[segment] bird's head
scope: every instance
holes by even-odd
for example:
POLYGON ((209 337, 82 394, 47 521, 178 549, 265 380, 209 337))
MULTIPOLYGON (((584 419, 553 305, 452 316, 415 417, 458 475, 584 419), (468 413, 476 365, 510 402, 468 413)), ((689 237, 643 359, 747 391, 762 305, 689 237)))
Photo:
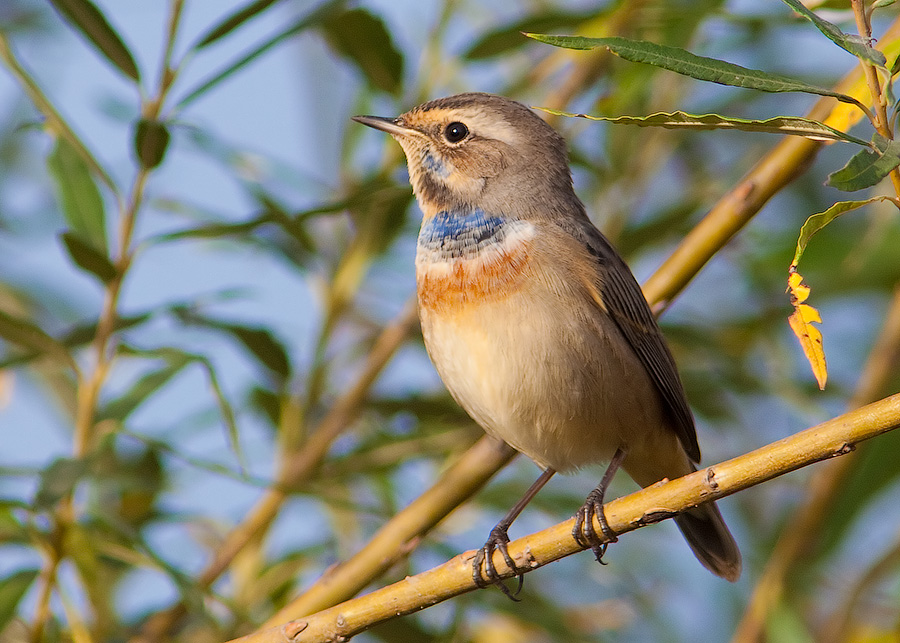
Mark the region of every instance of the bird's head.
POLYGON ((524 105, 502 97, 484 93, 466 93, 427 102, 395 118, 356 116, 353 120, 388 133, 400 143, 407 158, 410 179, 421 208, 427 217, 441 211, 466 211, 478 209, 493 213, 522 217, 551 214, 555 207, 574 198, 565 143, 555 130, 524 105))

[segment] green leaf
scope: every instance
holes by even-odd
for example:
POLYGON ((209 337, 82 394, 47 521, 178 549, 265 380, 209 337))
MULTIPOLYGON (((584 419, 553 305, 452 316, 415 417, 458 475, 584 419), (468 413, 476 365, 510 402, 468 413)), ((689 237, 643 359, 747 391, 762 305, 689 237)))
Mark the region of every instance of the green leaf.
POLYGON ((791 266, 796 267, 811 238, 815 234, 841 215, 877 201, 891 200, 885 196, 877 196, 869 199, 857 201, 843 201, 836 203, 823 212, 811 215, 802 226, 798 239, 797 246, 791 266))
MULTIPOLYGON (((88 343, 92 341, 96 335, 98 326, 98 322, 94 321, 93 322, 80 324, 69 329, 64 335, 60 337, 60 341, 67 347, 77 347, 88 343)), ((112 330, 117 331, 125 330, 140 325, 151 319, 158 309, 154 309, 153 311, 141 313, 134 315, 115 318, 112 330)))
POLYGON ((719 84, 775 93, 782 92, 798 92, 833 97, 840 101, 853 104, 865 109, 859 101, 852 97, 794 79, 759 70, 751 69, 716 59, 699 56, 680 48, 648 42, 617 37, 601 38, 591 38, 572 36, 556 36, 529 33, 525 35, 541 42, 564 48, 584 50, 605 47, 611 52, 627 60, 655 66, 700 80, 712 82, 719 84))
POLYGON ((67 140, 60 137, 47 161, 49 171, 54 178, 62 211, 72 230, 98 251, 106 252, 107 246, 104 208, 101 196, 86 163, 67 140))
POLYGON ((257 0, 246 5, 233 13, 205 34, 200 40, 194 48, 199 49, 205 47, 226 35, 241 25, 270 7, 280 0, 257 0))
POLYGON ((883 68, 886 64, 886 59, 883 53, 865 44, 860 36, 843 33, 836 25, 823 19, 805 6, 798 0, 782 0, 795 11, 812 22, 820 32, 840 47, 857 57, 883 68))
POLYGON ((246 475, 247 467, 243 453, 240 448, 239 435, 234 411, 225 394, 221 386, 212 363, 205 359, 200 359, 199 362, 203 365, 205 369, 222 417, 228 433, 229 443, 235 455, 242 473, 246 475))
POLYGON ((58 458, 40 474, 40 484, 34 502, 35 507, 40 510, 50 509, 62 498, 72 492, 76 484, 86 475, 88 468, 85 460, 76 460, 65 458, 58 458))
MULTIPOLYGON (((178 348, 168 347, 141 349, 129 346, 121 346, 120 351, 124 354, 162 359, 168 362, 167 366, 145 376, 124 396, 116 402, 105 407, 100 414, 104 417, 116 417, 123 419, 168 381, 178 372, 188 364, 198 364, 204 369, 210 381, 210 385, 229 435, 229 440, 242 469, 246 468, 239 448, 238 433, 234 411, 225 394, 212 363, 203 355, 187 352, 178 348)), ((186 314, 182 309, 179 314, 186 314)))
POLYGON ((876 150, 869 149, 860 151, 852 157, 844 167, 829 175, 825 184, 843 191, 855 191, 876 185, 894 169, 900 165, 900 143, 886 140, 876 134, 873 140, 877 148, 876 150))
POLYGON ((5 631, 6 627, 16 614, 18 605, 38 575, 40 570, 34 569, 24 569, 12 573, 4 578, 0 579, 0 632, 5 631))
POLYGON ((646 116, 630 116, 606 117, 572 113, 552 109, 537 107, 542 111, 561 116, 582 118, 619 124, 660 127, 672 129, 686 129, 703 130, 726 129, 800 136, 815 140, 827 140, 849 142, 871 148, 870 143, 814 120, 797 117, 781 116, 763 120, 749 120, 710 114, 699 115, 689 114, 680 111, 669 113, 660 112, 646 116))
POLYGON ((140 119, 135 127, 134 140, 134 147, 135 153, 142 167, 148 169, 156 168, 163 161, 170 139, 170 135, 165 123, 159 121, 144 119, 140 119))
POLYGON ((50 336, 31 322, 11 316, 0 310, 0 337, 9 342, 34 351, 41 355, 48 356, 78 372, 77 365, 65 346, 50 336))
POLYGON ((179 102, 177 109, 180 110, 217 86, 222 82, 281 42, 311 27, 318 25, 324 19, 341 9, 346 0, 330 0, 282 31, 269 38, 232 63, 210 77, 189 93, 179 102))
POLYGON ((59 235, 75 265, 99 278, 102 283, 107 284, 117 277, 117 270, 108 257, 86 242, 78 234, 68 231, 59 235))
POLYGON ((12 74, 20 84, 26 94, 46 120, 47 129, 57 135, 60 139, 64 139, 71 145, 75 152, 96 176, 100 178, 114 196, 119 194, 116 185, 108 174, 56 109, 35 81, 31 74, 20 64, 9 44, 8 39, 4 37, 4 32, 0 29, 0 57, 12 74))
POLYGON ((395 46, 388 30, 381 19, 362 9, 352 9, 341 14, 330 16, 322 22, 323 31, 328 41, 337 52, 352 61, 363 73, 372 86, 386 92, 396 94, 401 88, 403 69, 403 56, 395 46))
POLYGON ((85 35, 92 44, 112 63, 125 75, 136 81, 140 81, 140 76, 135 60, 121 39, 94 4, 87 0, 50 0, 51 3, 63 17, 85 35))
POLYGON ((541 15, 527 17, 514 23, 506 25, 491 31, 481 37, 462 54, 463 58, 469 60, 480 60, 494 57, 520 47, 528 42, 523 36, 523 32, 550 31, 574 26, 597 16, 597 12, 593 10, 589 12, 567 13, 556 11, 541 15))
POLYGON ((187 324, 198 325, 225 332, 240 342, 259 363, 283 380, 289 378, 291 373, 291 364, 286 350, 280 342, 276 340, 268 329, 232 323, 202 315, 194 311, 184 308, 173 310, 181 321, 187 324))
POLYGON ((151 353, 133 351, 127 347, 123 347, 122 352, 126 354, 138 354, 165 359, 167 364, 140 377, 127 391, 117 398, 104 404, 97 413, 98 419, 112 419, 123 421, 141 405, 179 373, 191 362, 192 358, 178 351, 155 352, 151 353))

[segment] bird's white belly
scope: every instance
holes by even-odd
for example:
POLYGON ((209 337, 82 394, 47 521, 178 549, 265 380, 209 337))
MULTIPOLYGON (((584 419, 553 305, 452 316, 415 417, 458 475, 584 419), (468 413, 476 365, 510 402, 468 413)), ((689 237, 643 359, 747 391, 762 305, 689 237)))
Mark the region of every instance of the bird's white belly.
POLYGON ((541 466, 564 471, 609 459, 617 447, 628 444, 630 449, 664 429, 659 398, 641 364, 608 318, 573 293, 537 291, 529 284, 509 295, 459 307, 452 314, 420 305, 420 312, 426 347, 439 374, 454 398, 486 431, 524 453, 541 466))

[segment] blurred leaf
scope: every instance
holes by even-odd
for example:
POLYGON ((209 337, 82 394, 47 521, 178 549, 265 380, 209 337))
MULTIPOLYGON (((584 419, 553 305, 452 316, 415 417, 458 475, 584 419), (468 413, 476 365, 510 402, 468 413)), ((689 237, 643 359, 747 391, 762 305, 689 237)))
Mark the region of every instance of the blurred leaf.
POLYGON ((88 0, 49 0, 63 17, 84 34, 97 49, 125 75, 136 81, 140 80, 138 68, 130 52, 116 32, 109 24, 102 13, 88 0))
MULTIPOLYGON (((30 542, 29 528, 25 526, 13 510, 18 510, 24 512, 20 515, 27 515, 31 508, 30 503, 4 498, 0 500, 0 543, 10 544, 15 543, 22 544, 30 542)), ((2 471, 3 477, 15 475, 13 472, 2 471)), ((2 631, 2 626, 0 626, 0 631, 2 631)))
POLYGON ((58 458, 40 473, 40 484, 34 500, 34 507, 39 510, 49 510, 62 498, 71 493, 75 486, 88 471, 87 463, 83 460, 76 460, 64 458, 58 458))
POLYGON ((836 203, 826 210, 808 217, 801 229, 794 257, 791 264, 791 268, 796 268, 812 236, 844 213, 857 209, 873 202, 891 200, 885 196, 877 196, 866 200, 858 201, 844 201, 836 203))
POLYGON ((328 41, 337 52, 352 61, 363 73, 371 85, 388 93, 397 94, 402 87, 403 67, 403 56, 394 44, 390 33, 381 19, 362 9, 357 8, 338 14, 332 14, 322 21, 323 31, 328 41))
POLYGON ((78 368, 73 358, 65 347, 38 327, 29 321, 16 318, 0 310, 0 337, 12 343, 35 351, 40 355, 46 355, 65 365, 70 367, 77 372, 78 368))
POLYGON ((825 184, 843 191, 855 191, 876 185, 894 169, 900 166, 900 143, 886 140, 877 135, 873 140, 878 150, 862 150, 853 156, 844 167, 829 175, 825 184))
POLYGON ((247 466, 242 452, 240 448, 239 435, 234 411, 226 396, 213 367, 212 363, 207 360, 203 359, 198 361, 204 366, 220 412, 228 433, 229 443, 236 457, 242 474, 246 477, 247 466))
POLYGON ((294 215, 290 213, 271 196, 260 190, 255 190, 254 195, 265 209, 265 216, 278 225, 297 242, 304 252, 310 254, 315 252, 315 245, 313 239, 307 232, 302 221, 310 216, 310 212, 321 213, 326 212, 330 206, 318 207, 313 210, 294 215))
MULTIPOLYGON (((164 354, 154 353, 150 356, 165 359, 167 364, 140 377, 126 392, 115 399, 103 404, 98 411, 97 415, 98 419, 112 419, 123 421, 133 412, 186 367, 192 361, 188 357, 175 351, 169 351, 164 354)), ((130 348, 123 348, 124 354, 134 354, 130 348)))
POLYGON ((715 114, 694 115, 679 111, 668 113, 661 112, 645 116, 630 116, 608 117, 572 113, 546 108, 537 107, 542 111, 552 114, 569 117, 575 117, 618 124, 661 127, 671 129, 713 130, 718 129, 735 130, 800 136, 814 140, 829 140, 855 143, 867 148, 871 147, 870 143, 835 129, 821 122, 799 117, 781 116, 763 120, 749 120, 722 116, 715 114))
POLYGON ((107 257, 93 246, 83 240, 78 234, 68 231, 61 234, 60 236, 70 257, 77 266, 97 277, 103 284, 107 284, 117 277, 117 270, 108 257, 107 257))
POLYGON ((47 121, 47 129, 61 139, 65 139, 75 152, 94 174, 99 177, 113 194, 118 195, 116 185, 108 174, 48 99, 27 70, 19 63, 6 38, 3 30, 0 30, 0 57, 6 64, 8 68, 19 82, 27 95, 47 121))
POLYGON ((251 390, 249 400, 251 407, 257 410, 267 421, 272 428, 278 428, 281 415, 281 399, 279 395, 266 389, 256 386, 251 390))
POLYGON ((200 40, 195 47, 195 49, 200 49, 212 43, 230 33, 235 29, 262 12, 280 0, 257 0, 246 5, 233 13, 209 31, 200 40))
POLYGON ((4 632, 7 626, 16 614, 18 605, 32 584, 39 574, 39 569, 22 569, 0 579, 0 632, 4 632))
POLYGON ((831 97, 863 108, 862 104, 853 97, 808 84, 802 81, 754 69, 750 69, 725 61, 696 55, 681 48, 619 37, 591 38, 572 36, 555 36, 529 33, 525 35, 541 42, 564 48, 583 50, 604 47, 613 53, 629 61, 652 65, 700 80, 765 92, 799 92, 831 97))
MULTIPOLYGON (((199 364, 207 375, 220 413, 228 431, 230 442, 243 469, 242 457, 237 440, 238 433, 233 409, 222 389, 213 364, 203 355, 192 353, 173 347, 163 347, 144 349, 124 345, 119 349, 122 354, 165 360, 168 365, 141 378, 128 393, 102 408, 98 416, 123 419, 185 367, 189 364, 199 364)), ((174 313, 180 317, 186 314, 183 310, 173 309, 174 313)))
POLYGON ((134 147, 135 153, 143 168, 150 169, 157 167, 163 161, 170 139, 170 135, 166 124, 159 121, 145 119, 141 118, 137 123, 134 136, 134 147))
POLYGON ((209 78, 196 88, 187 94, 179 103, 177 107, 179 111, 212 89, 257 58, 284 40, 318 24, 328 17, 342 8, 347 0, 328 0, 313 11, 293 24, 265 41, 209 78))
MULTIPOLYGON (((76 347, 91 342, 96 335, 98 326, 97 321, 78 325, 72 328, 61 337, 59 341, 67 347, 76 347)), ((158 312, 155 308, 153 311, 141 313, 124 317, 117 317, 113 325, 113 331, 119 331, 129 329, 140 325, 151 319, 154 314, 158 312)))
POLYGON ((183 323, 202 326, 225 332, 238 340, 259 363, 278 376, 281 381, 288 379, 291 374, 291 364, 285 348, 273 335, 268 329, 232 323, 202 315, 195 311, 185 308, 178 308, 173 311, 183 323))
POLYGON ((102 199, 85 162, 66 139, 58 137, 53 151, 48 158, 47 163, 58 190, 58 197, 64 216, 74 232, 97 250, 105 253, 108 249, 106 237, 105 216, 102 199))
POLYGON ((817 309, 805 303, 809 295, 810 289, 803 283, 803 277, 792 268, 789 278, 789 290, 794 311, 789 318, 790 327, 798 339, 816 378, 820 390, 824 390, 827 379, 827 367, 823 344, 822 333, 812 323, 822 323, 821 317, 817 309))
POLYGON ((480 60, 496 56, 525 45, 528 41, 523 36, 523 32, 543 32, 575 26, 587 20, 597 16, 597 10, 586 12, 567 12, 551 10, 543 15, 533 15, 511 24, 493 30, 482 36, 463 53, 462 58, 470 60, 480 60))
POLYGON ((820 32, 841 48, 861 59, 883 68, 887 63, 883 53, 865 44, 861 36, 847 34, 835 25, 823 19, 797 0, 782 0, 795 11, 813 23, 820 32))

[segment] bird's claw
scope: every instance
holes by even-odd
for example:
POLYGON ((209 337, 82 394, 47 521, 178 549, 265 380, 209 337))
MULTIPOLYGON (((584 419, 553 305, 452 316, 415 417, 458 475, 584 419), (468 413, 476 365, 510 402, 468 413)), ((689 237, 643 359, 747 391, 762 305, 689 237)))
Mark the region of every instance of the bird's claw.
POLYGON ((508 550, 509 539, 506 528, 502 524, 496 526, 491 532, 489 537, 483 547, 478 550, 473 562, 473 580, 478 587, 482 588, 492 585, 497 586, 511 600, 518 602, 517 596, 522 590, 524 579, 522 572, 518 569, 508 550), (516 575, 518 579, 517 589, 513 593, 503 582, 493 562, 493 551, 500 551, 506 564, 516 575), (482 574, 482 565, 485 570, 482 574))
POLYGON ((581 547, 591 547, 597 561, 601 564, 606 564, 602 559, 607 549, 609 543, 617 542, 617 536, 608 525, 603 508, 603 490, 595 489, 588 496, 583 506, 577 511, 575 523, 572 534, 574 539, 581 547), (594 527, 593 520, 595 515, 600 525, 603 538, 598 535, 594 527))

